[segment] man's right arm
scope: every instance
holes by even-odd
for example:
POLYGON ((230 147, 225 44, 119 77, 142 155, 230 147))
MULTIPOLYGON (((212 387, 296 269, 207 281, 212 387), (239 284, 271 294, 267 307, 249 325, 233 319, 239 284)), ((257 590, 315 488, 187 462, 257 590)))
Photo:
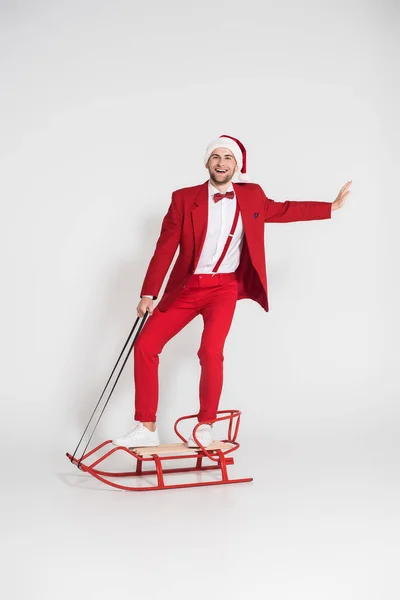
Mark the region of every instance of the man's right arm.
POLYGON ((161 229, 154 253, 149 264, 144 280, 140 294, 141 297, 149 297, 153 299, 157 299, 161 287, 176 251, 179 245, 181 237, 183 218, 183 210, 181 202, 177 193, 173 191, 171 202, 168 210, 162 222, 161 229))

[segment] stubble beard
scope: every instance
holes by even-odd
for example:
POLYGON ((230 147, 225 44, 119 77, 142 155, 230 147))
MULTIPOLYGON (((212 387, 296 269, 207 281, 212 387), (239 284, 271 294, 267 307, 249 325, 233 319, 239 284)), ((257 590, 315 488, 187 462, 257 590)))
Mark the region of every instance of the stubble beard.
POLYGON ((222 185, 227 184, 232 178, 234 176, 228 173, 226 174, 225 178, 221 179, 216 179, 214 176, 213 172, 210 172, 210 175, 211 181, 213 184, 222 185))

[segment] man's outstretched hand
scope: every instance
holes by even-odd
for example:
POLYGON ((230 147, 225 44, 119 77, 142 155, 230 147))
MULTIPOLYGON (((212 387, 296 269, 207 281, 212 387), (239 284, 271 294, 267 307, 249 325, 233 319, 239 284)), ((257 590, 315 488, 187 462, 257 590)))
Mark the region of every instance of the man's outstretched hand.
POLYGON ((140 301, 137 307, 137 316, 139 317, 143 317, 147 310, 149 312, 149 316, 153 314, 153 299, 149 298, 143 297, 140 301))
POLYGON ((350 180, 342 187, 336 199, 332 204, 332 211, 336 210, 342 207, 344 203, 346 196, 351 193, 350 187, 352 182, 352 180, 350 180))

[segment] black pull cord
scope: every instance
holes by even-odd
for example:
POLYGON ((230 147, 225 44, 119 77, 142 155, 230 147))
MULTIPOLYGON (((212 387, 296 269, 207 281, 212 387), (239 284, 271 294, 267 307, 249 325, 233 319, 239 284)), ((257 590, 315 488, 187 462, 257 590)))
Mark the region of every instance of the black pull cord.
MULTIPOLYGON (((137 318, 130 332, 121 352, 111 373, 104 388, 92 414, 80 439, 73 455, 70 460, 73 461, 80 445, 99 406, 106 390, 122 356, 130 340, 139 321, 140 317, 137 318)), ((77 466, 79 467, 81 461, 86 451, 96 429, 102 415, 107 405, 113 391, 130 354, 133 346, 140 332, 143 327, 148 316, 148 311, 143 315, 142 321, 130 347, 128 353, 120 370, 116 380, 109 395, 97 421, 88 442, 87 443, 77 466)))
POLYGON ((139 321, 139 317, 138 316, 130 332, 122 350, 111 373, 105 386, 95 407, 91 416, 81 437, 73 454, 71 458, 71 463, 75 457, 77 451, 84 437, 92 419, 99 405, 101 400, 112 377, 115 371, 123 353, 130 340, 131 337, 139 321))
POLYGON ((100 420, 107 406, 111 396, 115 388, 120 376, 131 353, 134 344, 144 325, 148 315, 148 312, 146 311, 138 330, 132 342, 125 359, 120 370, 108 397, 104 405, 103 409, 102 409, 92 432, 87 443, 77 464, 78 469, 85 454, 87 449, 94 434, 100 420))

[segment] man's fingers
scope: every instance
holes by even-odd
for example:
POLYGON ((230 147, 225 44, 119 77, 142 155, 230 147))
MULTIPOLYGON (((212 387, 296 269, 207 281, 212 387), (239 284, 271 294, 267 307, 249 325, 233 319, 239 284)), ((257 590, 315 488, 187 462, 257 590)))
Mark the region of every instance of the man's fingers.
POLYGON ((342 189, 339 193, 338 197, 343 199, 351 193, 351 190, 343 191, 342 189))
POLYGON ((141 310, 137 310, 137 316, 141 318, 143 318, 146 312, 148 312, 150 316, 153 314, 153 310, 150 310, 149 306, 147 309, 146 307, 146 311, 141 310))
POLYGON ((352 180, 348 181, 341 189, 341 191, 346 189, 350 184, 351 186, 352 180))

